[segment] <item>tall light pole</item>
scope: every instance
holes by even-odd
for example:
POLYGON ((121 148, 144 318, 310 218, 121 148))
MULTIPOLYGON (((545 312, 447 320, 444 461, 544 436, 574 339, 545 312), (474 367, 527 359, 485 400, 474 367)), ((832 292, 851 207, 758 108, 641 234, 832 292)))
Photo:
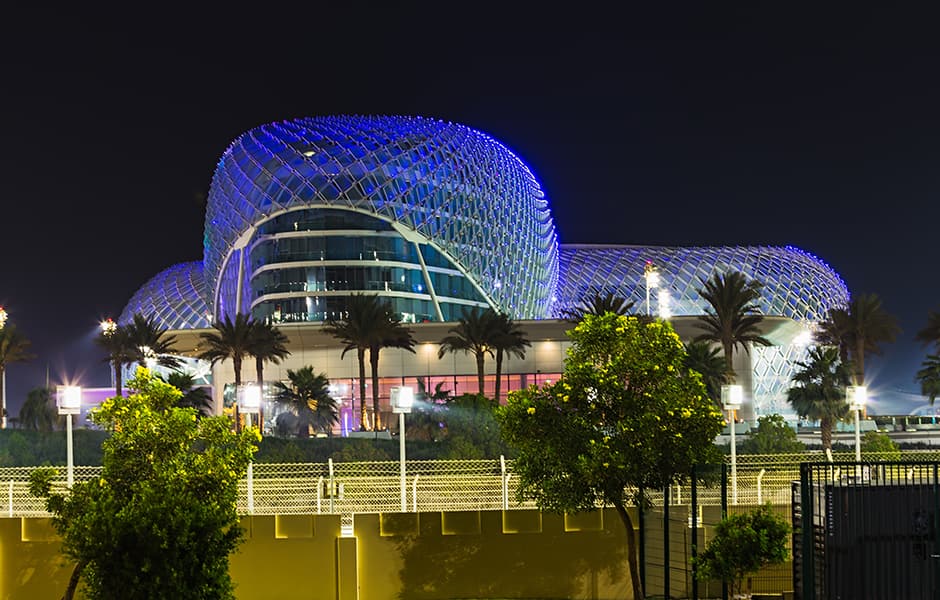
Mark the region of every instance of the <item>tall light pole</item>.
POLYGON ((850 409, 854 411, 855 437, 855 445, 856 463, 861 463, 860 434, 860 412, 865 409, 867 401, 867 388, 864 386, 848 386, 846 389, 846 400, 850 409))
POLYGON ((651 312, 650 289, 659 287, 660 279, 658 271, 651 261, 647 261, 644 268, 644 274, 646 286, 646 312, 647 316, 651 316, 651 312))
MULTIPOLYGON (((256 384, 249 384, 240 386, 236 391, 239 414, 244 413, 246 421, 246 427, 252 427, 251 418, 252 413, 259 413, 261 402, 261 388, 256 384)), ((250 460, 247 467, 247 494, 248 510, 249 514, 254 514, 253 479, 253 464, 250 460)), ((259 430, 262 429, 259 423, 259 430)))
POLYGON ((414 389, 408 386, 401 386, 391 388, 391 395, 390 399, 393 412, 399 414, 400 465, 400 480, 401 512, 407 512, 406 481, 405 460, 406 456, 405 437, 405 414, 410 413, 412 409, 414 401, 414 389))
POLYGON ((57 386, 57 395, 56 402, 59 414, 67 417, 66 421, 67 433, 67 484, 70 489, 74 482, 72 418, 72 415, 80 414, 82 399, 82 388, 79 386, 57 386))
MULTIPOLYGON (((7 412, 6 405, 7 401, 6 390, 6 386, 5 367, 0 375, 0 395, 2 395, 2 407, 0 407, 0 411, 2 411, 2 417, 0 417, 0 428, 5 429, 7 428, 7 412)), ((4 327, 8 317, 7 311, 0 307, 0 331, 2 331, 4 327)))
POLYGON ((741 385, 735 385, 723 385, 721 388, 721 398, 724 409, 729 412, 730 422, 731 444, 732 497, 732 504, 737 505, 736 453, 736 412, 742 404, 743 396, 743 389, 741 385))

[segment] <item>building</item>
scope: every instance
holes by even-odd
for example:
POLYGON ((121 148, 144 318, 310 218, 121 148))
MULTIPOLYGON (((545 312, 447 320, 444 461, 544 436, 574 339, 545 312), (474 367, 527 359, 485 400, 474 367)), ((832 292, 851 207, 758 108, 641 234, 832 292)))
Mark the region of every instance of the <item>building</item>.
MULTIPOLYGON (((455 393, 476 391, 474 362, 461 356, 438 359, 436 342, 467 307, 493 307, 522 322, 535 346, 525 359, 508 362, 509 389, 557 376, 562 370, 566 324, 555 319, 588 295, 610 292, 635 300, 637 308, 670 315, 681 336, 692 336, 695 316, 705 312, 696 288, 713 273, 733 269, 764 282, 761 310, 767 315, 766 334, 778 345, 739 356, 735 368, 749 392, 744 416, 787 411, 781 396, 810 327, 831 307, 847 303, 848 289, 834 270, 812 255, 791 247, 668 248, 633 246, 559 246, 547 200, 531 170, 507 148, 488 135, 461 125, 420 117, 333 116, 292 120, 260 126, 241 135, 223 153, 212 181, 208 201, 202 261, 172 266, 146 283, 130 300, 119 320, 126 323, 135 312, 154 314, 179 337, 184 351, 195 352, 199 333, 214 320, 242 312, 279 324, 291 340, 292 357, 283 365, 269 367, 270 380, 285 379, 286 369, 309 364, 328 374, 346 408, 351 407, 357 368, 355 357, 340 360, 341 346, 320 331, 320 322, 343 315, 346 298, 353 293, 376 293, 388 299, 404 321, 412 323, 421 346, 415 355, 391 349, 383 353, 382 388, 424 377, 431 388, 439 380, 455 393), (643 270, 649 261, 659 270, 661 286, 649 296, 643 270)), ((221 364, 212 371, 214 382, 232 382, 231 365, 221 364)), ((220 386, 216 386, 217 402, 224 397, 220 386)))

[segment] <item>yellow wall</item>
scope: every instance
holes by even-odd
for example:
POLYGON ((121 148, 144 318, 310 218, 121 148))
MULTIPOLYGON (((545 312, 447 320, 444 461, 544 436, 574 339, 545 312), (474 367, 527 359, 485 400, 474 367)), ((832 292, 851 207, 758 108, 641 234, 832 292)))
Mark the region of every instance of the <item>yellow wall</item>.
MULTIPOLYGON (((354 538, 341 538, 339 516, 293 515, 244 517, 247 540, 229 562, 239 599, 384 600, 432 600, 456 598, 564 598, 583 600, 631 598, 625 555, 625 532, 615 510, 573 515, 556 515, 534 511, 433 512, 356 515, 354 538)), ((59 555, 60 544, 46 519, 0 518, 0 600, 26 598, 58 598, 66 588, 72 567, 59 555)), ((686 509, 671 507, 671 593, 679 597, 686 594, 689 528, 682 527, 686 509)), ((662 590, 662 518, 657 510, 647 514, 647 594, 662 590)), ((699 543, 703 546, 709 532, 700 530, 699 543)))

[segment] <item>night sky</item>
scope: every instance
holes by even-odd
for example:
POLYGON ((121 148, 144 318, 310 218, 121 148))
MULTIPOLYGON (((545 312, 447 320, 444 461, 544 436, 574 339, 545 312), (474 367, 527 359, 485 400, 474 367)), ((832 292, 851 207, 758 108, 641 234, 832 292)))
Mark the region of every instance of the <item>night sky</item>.
POLYGON ((914 374, 927 351, 912 339, 940 300, 937 235, 940 150, 940 37, 934 33, 937 14, 864 11, 826 14, 779 5, 715 12, 715 5, 672 5, 660 14, 547 11, 509 13, 467 4, 468 15, 401 7, 301 14, 236 14, 215 25, 191 15, 159 15, 109 26, 94 15, 47 15, 5 20, 0 37, 0 176, 0 303, 34 344, 35 362, 11 365, 7 377, 12 415, 28 389, 43 384, 48 365, 52 384, 79 378, 85 386, 107 386, 110 372, 92 341, 100 318, 117 315, 141 284, 171 264, 201 259, 205 199, 216 162, 231 140, 252 127, 277 120, 331 114, 405 114, 441 118, 479 129, 502 141, 529 165, 547 193, 561 242, 668 245, 795 245, 822 258, 840 273, 853 293, 876 292, 899 319, 903 333, 869 369, 875 389, 915 392, 914 374))

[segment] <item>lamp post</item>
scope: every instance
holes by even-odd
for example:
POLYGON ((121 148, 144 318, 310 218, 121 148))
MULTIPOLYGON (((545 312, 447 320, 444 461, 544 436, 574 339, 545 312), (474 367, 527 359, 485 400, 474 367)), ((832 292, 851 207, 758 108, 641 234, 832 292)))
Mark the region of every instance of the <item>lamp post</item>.
POLYGON ((743 393, 743 389, 741 385, 723 385, 721 388, 721 398, 724 409, 728 411, 730 416, 731 448, 732 497, 732 504, 737 505, 736 455, 736 411, 742 405, 743 393))
POLYGON ((867 400, 867 388, 864 386, 848 386, 846 389, 846 400, 850 409, 854 411, 855 437, 855 445, 856 463, 861 463, 860 434, 860 413, 865 407, 867 400))
MULTIPOLYGON (((109 338, 115 334, 117 330, 117 324, 110 317, 101 321, 100 326, 102 332, 104 336, 109 338)), ((114 361, 109 359, 111 376, 111 386, 116 388, 116 373, 114 361)))
MULTIPOLYGON (((252 427, 251 418, 252 413, 259 413, 261 402, 261 388, 256 384, 240 385, 237 391, 237 401, 239 413, 245 413, 246 427, 252 427)), ((248 510, 249 514, 254 514, 253 481, 253 462, 249 461, 246 474, 247 480, 247 496, 248 510)), ((259 422, 259 430, 261 429, 259 422)))
POLYGON ((647 316, 651 316, 651 312, 650 289, 659 287, 660 279, 658 271, 651 261, 647 261, 644 268, 644 274, 646 286, 646 311, 647 316))
POLYGON ((405 414, 411 413, 414 401, 414 389, 408 386, 400 386, 391 388, 391 405, 394 413, 399 413, 400 467, 400 480, 401 512, 406 512, 407 508, 405 458, 406 460, 405 435, 405 414))
POLYGON ((67 446, 67 484, 70 489, 74 482, 72 418, 72 415, 80 414, 82 398, 82 388, 79 386, 57 386, 57 395, 56 402, 59 415, 66 416, 67 446))
MULTIPOLYGON (((0 428, 5 429, 7 428, 6 392, 6 386, 5 367, 0 375, 0 395, 2 395, 2 407, 0 407, 0 428)), ((8 318, 8 313, 0 306, 0 331, 2 331, 8 318)))

